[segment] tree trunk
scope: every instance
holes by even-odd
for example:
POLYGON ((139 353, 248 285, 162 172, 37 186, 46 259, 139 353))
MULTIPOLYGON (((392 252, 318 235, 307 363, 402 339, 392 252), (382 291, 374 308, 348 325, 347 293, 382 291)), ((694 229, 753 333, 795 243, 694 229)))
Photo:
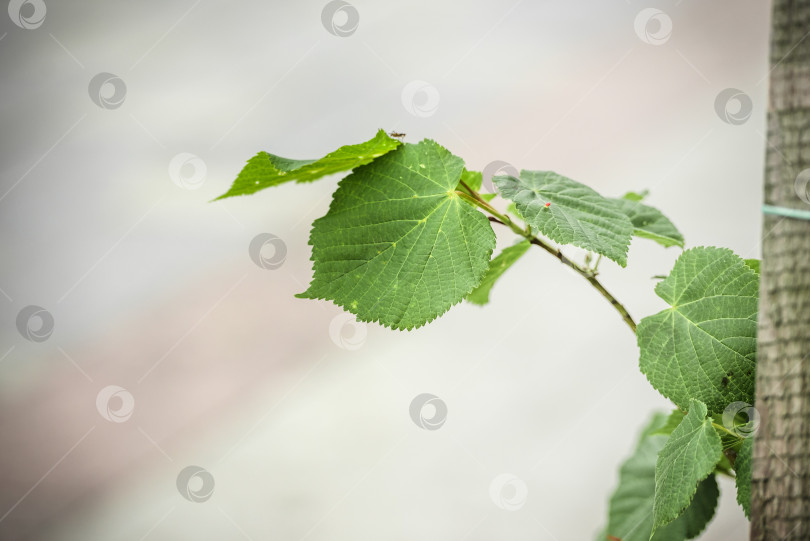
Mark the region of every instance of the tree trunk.
MULTIPOLYGON (((751 540, 810 540, 810 220, 766 214, 764 218, 758 338, 757 396, 756 407, 760 415, 760 424, 754 441, 751 505, 751 540)), ((810 167, 810 6, 810 0, 774 0, 770 60, 771 65, 764 195, 765 204, 810 211, 810 171, 799 174, 810 167)))

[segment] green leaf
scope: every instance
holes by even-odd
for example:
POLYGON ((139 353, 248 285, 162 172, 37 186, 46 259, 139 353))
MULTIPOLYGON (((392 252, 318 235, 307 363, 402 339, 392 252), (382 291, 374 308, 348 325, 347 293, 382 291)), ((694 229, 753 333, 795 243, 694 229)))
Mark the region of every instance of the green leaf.
POLYGON ((631 201, 639 202, 646 198, 649 193, 648 190, 644 190, 640 193, 634 192, 628 192, 623 195, 622 198, 623 199, 631 201))
POLYGON ((492 288, 495 283, 528 249, 531 245, 527 239, 512 246, 506 248, 490 262, 489 267, 480 285, 467 296, 467 300, 475 304, 482 305, 489 303, 489 295, 492 288))
POLYGON ((482 172, 470 171, 465 168, 462 173, 459 183, 459 187, 456 189, 466 192, 461 183, 463 182, 470 188, 475 191, 480 191, 482 186, 482 172))
POLYGON ((737 502, 742 506, 745 516, 750 519, 751 481, 751 466, 754 437, 748 437, 743 442, 737 454, 734 465, 736 475, 735 480, 737 491, 737 502))
MULTIPOLYGON (((608 534, 623 541, 646 541, 650 539, 653 527, 653 509, 655 490, 655 467, 658 454, 667 441, 667 436, 655 434, 666 423, 667 415, 658 413, 655 416, 642 433, 633 455, 622 464, 619 475, 619 485, 610 499, 608 517, 608 525, 598 541, 606 541, 608 534)), ((703 530, 714 514, 719 493, 714 475, 710 475, 698 485, 695 497, 692 503, 678 519, 656 530, 653 541, 681 541, 695 537, 703 530)))
POLYGON ((745 259, 744 261, 746 265, 756 272, 758 274, 760 274, 760 260, 756 259, 745 259))
POLYGON ((691 400, 689 406, 689 411, 681 423, 672 433, 658 455, 655 470, 655 493, 653 529, 676 519, 689 505, 695 495, 698 483, 709 476, 713 471, 722 451, 721 440, 707 415, 706 405, 697 400, 691 400))
POLYGON ((707 404, 710 413, 722 412, 730 402, 753 402, 757 323, 758 275, 730 250, 710 247, 699 247, 682 252, 668 277, 656 285, 655 292, 672 307, 642 320, 637 329, 637 338, 640 351, 640 369, 656 389, 682 409, 688 408, 690 399, 697 399, 707 404))
POLYGON ((518 210, 516 205, 513 201, 508 204, 506 211, 510 213, 522 220, 525 221, 525 220, 518 210))
POLYGON ((404 144, 397 149, 356 170, 340 182, 327 214, 314 222, 310 237, 314 274, 310 287, 297 297, 332 300, 364 321, 378 321, 383 325, 396 329, 412 329, 431 321, 459 302, 479 284, 487 270, 495 242, 495 236, 487 218, 454 192, 463 169, 463 161, 433 141, 425 140, 417 144, 404 144))
POLYGON ((459 184, 456 189, 463 192, 468 193, 468 190, 462 185, 462 181, 471 189, 474 191, 479 192, 479 197, 488 202, 495 198, 498 194, 480 193, 482 186, 482 179, 483 177, 481 172, 471 171, 464 169, 460 178, 459 184))
POLYGON ((662 214, 659 210, 635 200, 627 199, 627 194, 622 198, 613 200, 622 212, 626 214, 633 224, 635 236, 650 239, 666 247, 675 246, 684 247, 684 238, 671 221, 662 214))
POLYGON ((684 513, 671 523, 658 528, 654 541, 658 539, 657 535, 658 531, 667 531, 672 527, 683 530, 685 539, 692 539, 700 535, 715 514, 719 497, 719 488, 714 474, 710 474, 707 478, 698 483, 694 497, 684 513))
POLYGON ((497 176, 493 179, 503 197, 515 202, 517 210, 534 230, 561 244, 571 244, 605 256, 625 267, 628 249, 634 228, 629 218, 612 202, 585 185, 550 171, 532 171, 522 170, 519 179, 511 176, 497 176))
POLYGON ((665 424, 658 429, 652 434, 657 435, 664 435, 669 436, 673 431, 682 421, 685 415, 685 413, 679 409, 674 409, 671 413, 667 418, 665 424))
POLYGON ((260 152, 248 161, 229 190, 214 200, 240 195, 248 195, 269 187, 292 181, 300 182, 310 182, 331 174, 352 170, 373 160, 397 148, 400 142, 388 136, 383 130, 379 130, 375 137, 363 143, 344 146, 317 160, 295 160, 281 157, 265 152, 260 152))

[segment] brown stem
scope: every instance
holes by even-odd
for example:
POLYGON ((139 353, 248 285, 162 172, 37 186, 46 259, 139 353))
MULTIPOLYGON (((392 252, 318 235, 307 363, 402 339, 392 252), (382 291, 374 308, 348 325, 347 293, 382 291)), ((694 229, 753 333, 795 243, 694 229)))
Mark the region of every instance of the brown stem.
POLYGON ((584 268, 570 260, 558 249, 553 247, 531 233, 528 228, 522 229, 507 216, 499 212, 481 197, 464 182, 459 182, 469 193, 459 191, 455 192, 468 201, 493 215, 488 217, 490 221, 508 227, 518 234, 557 258, 560 262, 570 267, 588 281, 613 307, 622 317, 635 335, 637 325, 625 307, 600 283, 592 269, 584 268))
POLYGON ((575 270, 579 274, 583 277, 609 301, 614 308, 622 317, 625 322, 635 334, 637 326, 627 310, 601 283, 596 277, 594 273, 587 269, 584 269, 575 263, 569 260, 561 251, 550 246, 537 237, 530 237, 530 242, 542 248, 557 258, 564 264, 575 270))

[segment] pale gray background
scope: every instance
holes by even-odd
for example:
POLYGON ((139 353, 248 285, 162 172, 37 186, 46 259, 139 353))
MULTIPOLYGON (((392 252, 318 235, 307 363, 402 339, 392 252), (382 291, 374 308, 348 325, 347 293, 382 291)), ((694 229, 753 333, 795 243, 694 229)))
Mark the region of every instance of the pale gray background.
MULTIPOLYGON (((403 334, 370 325, 359 350, 342 349, 330 337, 329 324, 342 312, 332 304, 294 299, 310 279, 308 224, 326 211, 338 177, 211 204, 207 201, 225 191, 247 158, 260 149, 300 159, 320 156, 342 144, 366 140, 379 128, 437 139, 477 170, 496 158, 530 169, 552 169, 589 184, 607 196, 651 187, 651 200, 678 224, 690 245, 725 245, 745 257, 759 256, 769 5, 761 1, 531 1, 478 3, 422 0, 354 1, 361 23, 351 37, 334 37, 320 24, 324 2, 196 1, 134 2, 48 2, 44 24, 24 31, 0 11, 2 149, 0 192, 2 263, 0 278, 0 535, 4 539, 85 540, 264 539, 580 540, 592 538, 602 525, 618 469, 651 411, 668 407, 638 371, 635 339, 606 302, 583 281, 540 250, 530 252, 494 291, 489 307, 458 306, 425 329, 403 334), (439 395, 450 408, 447 423, 438 431, 419 430, 408 416, 409 401, 424 391, 439 395), (247 257, 249 240, 263 231, 279 235, 289 247, 285 265, 276 271, 261 270, 247 257), (194 504, 182 498, 174 485, 178 472, 190 463, 209 469, 217 483, 210 501, 194 504), (49 341, 29 343, 15 330, 16 313, 31 303, 48 308, 57 323, 49 341), (723 123, 714 112, 714 97, 726 87, 740 88, 753 98, 753 115, 740 127, 723 123), (632 25, 639 10, 658 6, 673 19, 672 37, 660 47, 640 41, 632 25), (96 394, 110 384, 123 386, 135 397, 135 411, 125 423, 109 423, 96 410, 96 394), (416 79, 434 84, 442 97, 435 115, 420 119, 407 113, 400 96, 403 86, 416 79), (126 100, 118 110, 103 110, 90 100, 87 83, 99 72, 113 72, 127 83, 126 100), (489 497, 489 482, 502 473, 514 473, 529 487, 524 508, 513 512, 499 509, 489 497), (208 167, 204 185, 187 191, 171 182, 167 164, 181 151, 198 155, 208 167)), ((662 308, 649 277, 668 272, 679 251, 636 239, 626 269, 603 262, 603 280, 638 319, 662 308)), ((703 539, 741 539, 748 526, 725 479, 720 510, 703 539)), ((513 241, 499 229, 501 247, 513 241)))

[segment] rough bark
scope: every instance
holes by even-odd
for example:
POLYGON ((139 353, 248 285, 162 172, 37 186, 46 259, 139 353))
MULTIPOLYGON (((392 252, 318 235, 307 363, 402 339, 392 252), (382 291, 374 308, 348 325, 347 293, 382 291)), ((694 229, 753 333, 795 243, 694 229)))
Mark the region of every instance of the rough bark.
MULTIPOLYGON (((760 414, 761 423, 755 437, 752 475, 751 540, 810 540, 810 221, 765 214, 763 225, 763 247, 758 340, 757 396, 756 407, 760 414)), ((802 171, 810 167, 810 10, 810 0, 774 0, 772 21, 770 91, 764 196, 766 204, 806 210, 810 210, 810 186, 796 181, 802 171)))

